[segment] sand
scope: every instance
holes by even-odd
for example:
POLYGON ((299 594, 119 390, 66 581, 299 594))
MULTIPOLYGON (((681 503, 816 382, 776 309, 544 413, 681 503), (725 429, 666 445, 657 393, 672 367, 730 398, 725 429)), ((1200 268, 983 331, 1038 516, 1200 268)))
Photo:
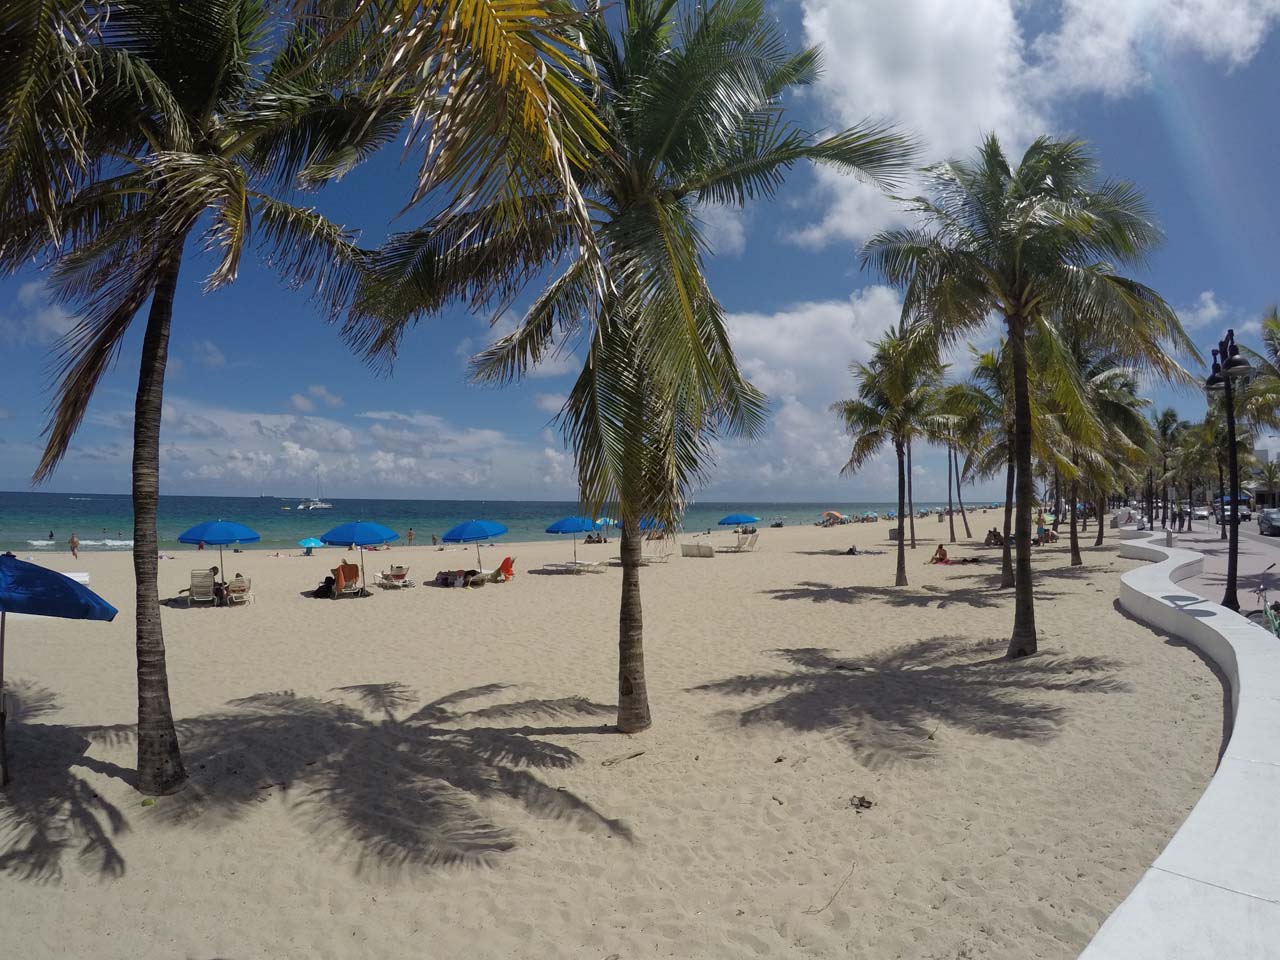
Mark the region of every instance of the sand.
MULTIPOLYGON (((130 788, 135 710, 131 558, 123 554, 41 555, 50 567, 91 572, 94 588, 121 608, 114 624, 27 620, 10 623, 7 674, 20 704, 9 734, 15 781, 0 806, 0 937, 23 957, 647 958, 652 957, 1068 958, 1080 950, 1177 828, 1212 775, 1223 734, 1223 685, 1196 653, 1129 620, 1114 607, 1118 573, 1130 566, 1107 544, 1070 569, 1065 543, 1036 554, 1041 654, 1016 663, 1001 660, 1012 614, 995 551, 965 544, 956 553, 988 557, 985 565, 925 567, 942 525, 928 520, 908 564, 911 587, 895 590, 887 524, 763 530, 758 554, 675 560, 642 572, 647 670, 655 727, 632 738, 609 731, 615 699, 618 567, 597 575, 536 575, 541 563, 570 557, 569 541, 483 547, 486 568, 514 553, 518 578, 478 590, 420 588, 334 602, 302 598, 342 551, 307 558, 228 553, 226 567, 253 577, 256 602, 245 609, 164 609, 170 685, 192 783, 179 794, 149 803, 130 788), (839 556, 852 542, 883 554, 839 556)), ((473 564, 475 551, 417 546, 366 555, 370 570, 401 561, 427 581, 438 568, 473 564)), ((216 555, 185 550, 161 564, 161 596, 171 596, 216 555)), ((614 557, 612 545, 578 547, 581 557, 614 557)), ((995 512, 974 517, 975 531, 995 524, 995 512)))

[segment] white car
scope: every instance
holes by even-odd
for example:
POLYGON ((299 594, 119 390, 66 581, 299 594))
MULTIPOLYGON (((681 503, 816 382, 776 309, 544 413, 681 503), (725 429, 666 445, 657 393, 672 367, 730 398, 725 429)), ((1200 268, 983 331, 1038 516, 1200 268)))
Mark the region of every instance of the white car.
POLYGON ((1208 520, 1210 515, 1209 507, 1201 505, 1194 507, 1192 512, 1194 519, 1201 520, 1208 520))

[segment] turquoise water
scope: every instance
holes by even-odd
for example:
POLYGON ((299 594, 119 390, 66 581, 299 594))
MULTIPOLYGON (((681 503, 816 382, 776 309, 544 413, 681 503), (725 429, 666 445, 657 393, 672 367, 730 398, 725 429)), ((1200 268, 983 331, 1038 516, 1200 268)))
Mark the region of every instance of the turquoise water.
MULTIPOLYGON (((161 547, 176 547, 178 534, 196 523, 211 519, 236 520, 260 533, 262 540, 251 547, 274 550, 294 547, 299 539, 322 534, 332 527, 350 520, 372 520, 389 526, 404 538, 411 526, 420 545, 465 519, 495 519, 510 528, 505 540, 552 540, 543 530, 554 520, 577 513, 576 503, 548 501, 459 501, 374 499, 330 500, 332 510, 299 511, 294 499, 162 496, 159 506, 159 532, 161 547)), ((132 545, 132 513, 129 495, 26 493, 0 493, 0 550, 22 551, 65 550, 68 537, 75 532, 84 550, 129 550, 132 545)), ((883 515, 895 507, 889 502, 786 503, 744 500, 743 502, 697 502, 685 513, 684 530, 706 530, 728 513, 747 512, 761 517, 763 525, 782 515, 787 525, 812 523, 828 508, 854 515, 871 510, 883 515)), ((934 507, 939 504, 920 502, 918 508, 934 507)))

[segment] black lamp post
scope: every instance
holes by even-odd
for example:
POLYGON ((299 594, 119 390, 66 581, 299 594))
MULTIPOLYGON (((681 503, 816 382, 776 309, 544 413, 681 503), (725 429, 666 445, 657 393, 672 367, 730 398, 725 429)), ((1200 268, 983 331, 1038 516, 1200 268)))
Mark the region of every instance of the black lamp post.
POLYGON ((1238 505, 1239 479, 1232 380, 1250 375, 1252 369, 1247 359, 1241 355, 1235 343, 1233 330, 1228 330, 1226 335, 1213 352, 1214 360, 1211 373, 1204 383, 1207 391, 1223 390, 1227 427, 1230 508, 1227 577, 1222 606, 1238 611, 1237 586, 1239 532, 1238 523, 1238 505))

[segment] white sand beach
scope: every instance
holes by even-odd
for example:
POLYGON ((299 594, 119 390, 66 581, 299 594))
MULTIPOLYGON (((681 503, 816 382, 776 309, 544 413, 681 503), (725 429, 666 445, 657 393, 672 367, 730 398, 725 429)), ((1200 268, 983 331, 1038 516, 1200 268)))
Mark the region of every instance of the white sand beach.
MULTIPOLYGON (((436 569, 474 565, 475 548, 400 547, 365 556, 369 570, 407 562, 421 587, 335 602, 303 598, 345 551, 276 559, 263 550, 227 555, 225 572, 252 576, 256 602, 242 609, 164 609, 171 696, 192 781, 182 793, 148 802, 130 788, 135 710, 132 573, 129 554, 41 555, 42 564, 91 573, 93 588, 121 609, 113 624, 21 619, 10 622, 6 671, 19 707, 9 729, 14 781, 0 805, 0 914, 5 944, 22 958, 578 958, 1070 958, 1078 953, 1188 813, 1213 772, 1223 732, 1223 685, 1197 654, 1124 617, 1114 606, 1120 560, 1113 539, 1071 569, 1065 542, 1036 553, 1041 653, 1020 662, 1003 661, 1013 593, 999 590, 999 551, 961 544, 953 553, 988 557, 983 565, 925 566, 943 526, 930 519, 907 563, 911 587, 895 589, 888 524, 762 529, 759 553, 674 560, 642 571, 647 672, 654 728, 633 738, 612 733, 619 568, 597 575, 538 575, 538 566, 571 557, 568 541, 482 547, 486 568, 515 555, 517 579, 471 591, 430 587, 436 569), (852 542, 878 555, 840 556, 852 542)), ((184 551, 160 564, 161 596, 172 596, 218 554, 184 551)), ((584 559, 616 556, 617 544, 577 547, 584 559)), ((995 511, 973 517, 975 534, 998 522, 995 511)))

